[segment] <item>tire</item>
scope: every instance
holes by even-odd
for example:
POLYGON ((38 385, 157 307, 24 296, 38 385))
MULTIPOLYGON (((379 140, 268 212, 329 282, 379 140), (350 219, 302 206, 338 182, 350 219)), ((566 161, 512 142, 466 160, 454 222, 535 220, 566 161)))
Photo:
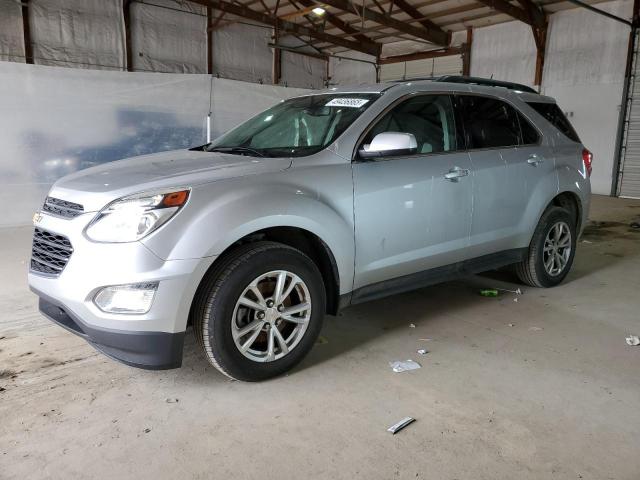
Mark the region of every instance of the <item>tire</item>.
MULTIPOLYGON (((516 273, 523 283, 536 287, 554 287, 562 282, 571 269, 576 249, 576 228, 574 216, 564 208, 553 206, 545 211, 539 221, 530 244, 526 258, 516 266, 516 273), (563 232, 568 228, 570 250, 567 254, 564 248, 557 248, 559 259, 557 264, 552 261, 551 273, 545 265, 545 260, 549 260, 549 256, 554 254, 545 252, 545 243, 554 241, 552 237, 559 231, 563 232), (557 266, 563 261, 567 261, 561 269, 557 266)), ((566 244, 566 240, 557 244, 566 244)), ((566 238, 562 233, 561 238, 566 238)))
POLYGON ((312 348, 320 332, 326 307, 326 296, 322 276, 314 262, 299 250, 279 243, 263 241, 240 246, 225 256, 219 264, 207 274, 196 294, 192 311, 192 319, 197 340, 209 362, 224 375, 233 379, 245 381, 259 381, 280 375, 292 368, 302 360, 312 348), (271 298, 275 300, 279 278, 286 278, 282 283, 283 295, 291 286, 291 292, 282 303, 283 314, 277 310, 278 304, 265 309, 271 298), (309 309, 287 315, 288 311, 309 304, 309 309), (254 324, 259 325, 242 337, 242 330, 250 328, 254 324), (242 301, 261 306, 263 310, 245 305, 242 301), (253 342, 243 353, 242 349, 253 337, 253 342), (256 295, 256 287, 262 299, 256 295), (253 284, 260 277, 260 282, 253 284))

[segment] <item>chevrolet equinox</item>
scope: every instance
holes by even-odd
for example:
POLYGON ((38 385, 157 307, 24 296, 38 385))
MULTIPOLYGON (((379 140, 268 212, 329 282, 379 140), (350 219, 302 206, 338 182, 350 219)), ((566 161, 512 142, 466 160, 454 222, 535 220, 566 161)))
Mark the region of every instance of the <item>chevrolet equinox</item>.
POLYGON ((551 287, 560 283, 570 270, 576 250, 576 240, 588 217, 592 155, 583 145, 555 101, 521 85, 473 78, 448 77, 350 88, 332 88, 283 101, 204 146, 125 159, 73 173, 55 182, 34 222, 35 226, 29 275, 30 288, 39 296, 39 308, 45 316, 81 337, 108 356, 132 366, 154 369, 180 367, 185 333, 189 323, 207 360, 222 373, 237 380, 256 381, 279 375, 295 366, 313 347, 325 316, 357 303, 512 264, 522 282, 534 287, 551 287))

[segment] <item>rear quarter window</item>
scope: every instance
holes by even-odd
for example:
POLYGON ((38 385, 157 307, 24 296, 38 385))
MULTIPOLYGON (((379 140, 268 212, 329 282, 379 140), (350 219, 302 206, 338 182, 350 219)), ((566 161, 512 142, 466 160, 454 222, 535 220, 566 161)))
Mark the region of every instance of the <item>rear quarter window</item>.
POLYGON ((557 104, 553 103, 533 102, 526 102, 529 106, 546 119, 566 136, 573 141, 579 143, 581 142, 579 137, 569 121, 557 104))

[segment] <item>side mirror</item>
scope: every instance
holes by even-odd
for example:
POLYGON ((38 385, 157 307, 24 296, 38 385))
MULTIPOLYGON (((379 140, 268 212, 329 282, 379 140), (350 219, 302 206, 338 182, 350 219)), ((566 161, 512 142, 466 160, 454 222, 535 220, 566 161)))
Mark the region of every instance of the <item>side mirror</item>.
POLYGON ((366 159, 371 159, 380 157, 409 155, 417 153, 417 142, 414 135, 410 133, 392 132, 385 132, 375 136, 370 144, 360 149, 358 153, 361 158, 366 159))

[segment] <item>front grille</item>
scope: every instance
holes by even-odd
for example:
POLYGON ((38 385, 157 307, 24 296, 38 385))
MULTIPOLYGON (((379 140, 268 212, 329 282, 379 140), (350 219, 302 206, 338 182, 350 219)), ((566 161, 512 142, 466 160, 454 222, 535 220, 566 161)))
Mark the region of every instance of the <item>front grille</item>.
POLYGON ((84 209, 82 205, 75 203, 51 197, 47 197, 43 206, 43 211, 62 218, 73 218, 84 213, 84 209))
POLYGON ((34 234, 32 248, 32 255, 30 265, 31 270, 37 272, 49 275, 58 276, 63 270, 68 262, 73 250, 71 243, 65 236, 49 232, 40 228, 36 228, 34 234))

